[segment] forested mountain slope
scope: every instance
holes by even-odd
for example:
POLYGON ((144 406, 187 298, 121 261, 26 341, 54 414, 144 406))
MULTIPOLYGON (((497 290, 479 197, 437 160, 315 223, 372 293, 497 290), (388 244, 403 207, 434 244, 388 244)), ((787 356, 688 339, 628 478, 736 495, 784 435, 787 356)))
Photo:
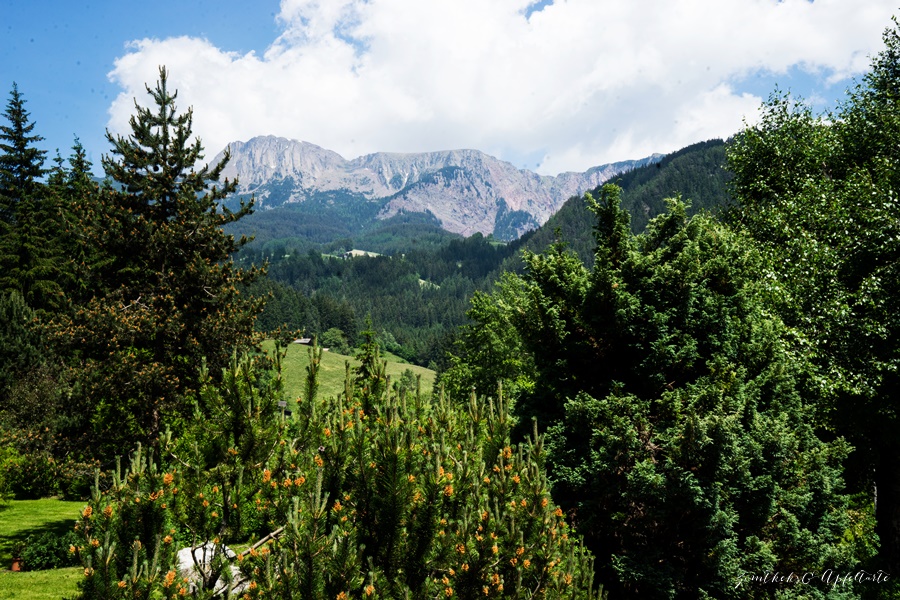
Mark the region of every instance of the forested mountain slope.
MULTIPOLYGON (((292 240, 271 236, 268 243, 245 249, 239 260, 246 262, 269 260, 269 281, 257 285, 256 292, 274 294, 259 322, 260 327, 267 330, 282 325, 305 330, 307 334, 329 334, 329 343, 355 344, 364 316, 371 315, 383 346, 411 361, 439 368, 454 329, 467 321, 466 312, 474 290, 487 290, 504 270, 521 270, 520 250, 542 251, 559 236, 587 264, 593 263, 593 219, 585 207, 582 195, 570 199, 544 226, 515 241, 504 244, 478 234, 465 238, 441 230, 437 222, 417 213, 400 214, 366 229, 362 235, 351 240, 352 215, 346 223, 345 237, 327 243, 294 245, 292 240), (383 255, 338 258, 353 247, 383 255)), ((621 175, 615 180, 623 189, 624 207, 631 214, 633 230, 641 230, 649 219, 664 211, 663 198, 678 195, 693 201, 691 211, 714 209, 728 202, 723 140, 716 140, 690 146, 659 161, 621 175)), ((270 222, 277 228, 283 216, 295 208, 261 212, 259 223, 270 222)), ((311 219, 308 228, 324 227, 321 221, 311 219)), ((333 234, 322 229, 322 240, 333 234)))
MULTIPOLYGON (((622 207, 630 214, 632 231, 636 233, 642 231, 650 219, 666 211, 664 199, 680 195, 683 200, 690 202, 689 215, 704 210, 715 211, 731 203, 726 183, 732 176, 726 171, 725 142, 717 139, 691 145, 666 156, 658 162, 622 174, 611 181, 622 188, 622 207)), ((524 248, 537 253, 559 238, 589 266, 593 263, 594 238, 592 232, 596 219, 586 206, 582 195, 571 198, 539 229, 525 236, 524 248)), ((502 265, 501 270, 517 270, 522 267, 518 256, 514 256, 502 265)))

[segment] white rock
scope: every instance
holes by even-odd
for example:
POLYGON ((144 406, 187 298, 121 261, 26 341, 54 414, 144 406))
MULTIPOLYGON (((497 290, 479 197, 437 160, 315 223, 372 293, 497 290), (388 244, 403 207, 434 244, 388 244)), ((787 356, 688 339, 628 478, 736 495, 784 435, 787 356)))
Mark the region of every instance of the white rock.
MULTIPOLYGON (((237 555, 227 546, 208 543, 201 546, 183 548, 177 552, 177 566, 180 577, 188 580, 190 592, 196 591, 204 581, 210 577, 211 564, 217 557, 223 555, 229 560, 233 560, 237 555)), ((236 594, 244 591, 247 584, 241 580, 242 578, 238 568, 234 565, 229 565, 232 583, 232 593, 236 594)), ((221 577, 214 585, 214 594, 219 595, 225 593, 227 582, 221 577)))

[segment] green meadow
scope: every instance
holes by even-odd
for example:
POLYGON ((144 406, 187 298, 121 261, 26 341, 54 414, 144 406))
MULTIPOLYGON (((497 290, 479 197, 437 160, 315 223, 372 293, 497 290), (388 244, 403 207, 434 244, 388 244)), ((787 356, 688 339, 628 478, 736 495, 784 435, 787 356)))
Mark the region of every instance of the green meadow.
MULTIPOLYGON (((311 347, 299 344, 289 344, 282 368, 285 384, 285 394, 289 400, 293 401, 302 396, 310 359, 311 347)), ((348 362, 352 370, 361 363, 353 357, 329 351, 324 351, 319 367, 319 395, 332 396, 343 392, 346 375, 346 366, 348 362)), ((434 386, 435 372, 424 367, 405 363, 398 357, 387 353, 383 356, 387 362, 387 373, 392 382, 397 382, 405 370, 409 369, 415 375, 421 376, 421 390, 423 394, 430 394, 434 386)), ((263 349, 270 352, 274 349, 274 342, 269 341, 263 344, 263 349)))

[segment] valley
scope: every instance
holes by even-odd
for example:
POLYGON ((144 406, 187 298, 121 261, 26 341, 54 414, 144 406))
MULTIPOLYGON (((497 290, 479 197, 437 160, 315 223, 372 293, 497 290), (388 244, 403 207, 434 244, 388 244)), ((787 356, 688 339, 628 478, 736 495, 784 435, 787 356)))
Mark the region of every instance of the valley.
MULTIPOLYGON (((541 252, 558 238, 587 265, 592 264, 594 219, 580 195, 568 197, 543 225, 508 241, 478 232, 467 236, 445 230, 434 215, 411 211, 379 219, 378 202, 345 191, 318 192, 314 197, 266 208, 266 198, 256 212, 230 227, 229 232, 256 237, 235 259, 240 265, 268 264, 268 277, 251 288, 255 294, 271 295, 257 325, 263 332, 284 328, 321 336, 328 331, 343 337, 350 348, 357 343, 365 316, 371 316, 382 347, 416 364, 441 371, 459 326, 468 322, 469 299, 476 290, 488 291, 503 271, 522 272, 521 251, 541 252), (354 250, 380 254, 375 256, 336 257, 354 250)), ((633 231, 640 232, 650 218, 665 211, 664 198, 680 195, 692 201, 690 211, 715 210, 728 203, 724 142, 715 140, 698 144, 615 175, 613 180, 623 188, 623 205, 630 214, 633 231)), ((445 203, 465 205, 466 200, 448 196, 445 203)), ((315 164, 328 166, 327 155, 315 164)), ((251 181, 262 181, 248 172, 251 181)))

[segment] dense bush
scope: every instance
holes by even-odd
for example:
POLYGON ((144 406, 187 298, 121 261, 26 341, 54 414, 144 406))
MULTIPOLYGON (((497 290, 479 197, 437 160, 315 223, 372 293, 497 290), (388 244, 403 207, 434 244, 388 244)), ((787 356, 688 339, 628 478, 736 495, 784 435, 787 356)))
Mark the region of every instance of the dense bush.
POLYGON ((4 481, 11 495, 17 499, 36 499, 56 495, 58 488, 57 472, 59 467, 51 455, 44 453, 36 453, 20 454, 10 448, 0 467, 0 480, 4 481))
POLYGON ((278 377, 262 382, 249 360, 236 361, 216 386, 208 378, 197 399, 195 426, 180 439, 164 439, 162 457, 139 449, 126 473, 114 474, 110 489, 96 490, 79 523, 78 553, 85 568, 82 598, 171 597, 186 593, 202 598, 231 578, 245 597, 330 599, 339 598, 592 598, 593 563, 551 499, 543 468, 544 452, 540 436, 517 446, 509 443, 510 420, 504 401, 470 401, 467 409, 441 398, 433 401, 417 393, 392 393, 371 334, 363 348, 363 365, 354 376, 349 371, 344 395, 321 399, 317 393, 315 348, 305 394, 290 405, 294 415, 284 417, 278 377), (192 587, 184 582, 174 563, 177 546, 214 547, 213 567, 192 587), (267 536, 228 562, 225 544, 245 544, 267 536))
POLYGON ((13 448, 4 445, 0 445, 0 503, 4 503, 13 498, 12 486, 8 474, 9 465, 19 456, 13 448))
POLYGON ((79 565, 79 561, 74 550, 80 539, 75 532, 70 531, 62 535, 52 532, 48 532, 28 536, 25 540, 21 557, 23 561, 23 570, 30 571, 62 568, 79 565))
POLYGON ((54 496, 67 500, 88 499, 94 478, 94 472, 100 464, 95 461, 79 461, 68 458, 59 461, 46 451, 17 451, 15 441, 21 434, 15 433, 0 436, 0 499, 35 499, 54 496))

